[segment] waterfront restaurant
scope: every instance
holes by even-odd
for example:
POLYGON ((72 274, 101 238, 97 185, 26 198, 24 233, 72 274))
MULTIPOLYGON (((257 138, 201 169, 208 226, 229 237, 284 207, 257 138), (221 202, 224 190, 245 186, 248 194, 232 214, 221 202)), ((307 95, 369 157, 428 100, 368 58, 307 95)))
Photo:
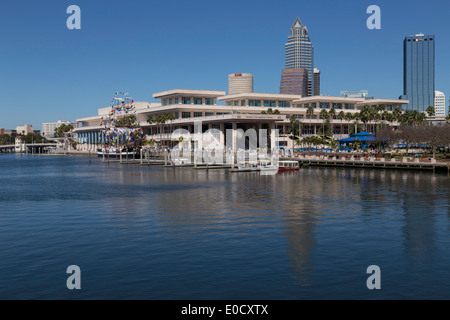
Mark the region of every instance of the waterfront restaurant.
MULTIPOLYGON (((287 128, 290 122, 290 117, 293 116, 303 122, 303 135, 316 135, 325 120, 321 119, 319 114, 322 109, 329 111, 333 107, 336 114, 330 118, 336 140, 349 137, 349 127, 354 120, 337 119, 337 115, 342 111, 353 114, 358 112, 363 105, 376 106, 382 104, 386 106, 386 111, 391 112, 396 108, 407 104, 408 100, 350 98, 344 97, 321 96, 303 97, 296 95, 264 93, 243 93, 228 95, 223 91, 175 89, 152 94, 154 99, 160 99, 160 103, 135 102, 136 117, 142 128, 147 140, 153 140, 161 146, 170 146, 171 134, 175 129, 184 129, 193 135, 195 122, 202 120, 202 132, 212 129, 217 129, 220 133, 216 138, 225 148, 226 129, 241 129, 245 131, 249 129, 279 129, 280 134, 279 141, 280 145, 290 148, 294 147, 293 141, 287 136, 287 128), (147 122, 148 116, 154 117, 171 112, 174 116, 174 120, 167 121, 164 125, 147 122), (279 114, 262 114, 270 108, 279 111, 279 114)), ((99 108, 96 116, 77 119, 78 127, 74 130, 77 134, 78 150, 96 150, 96 145, 104 143, 104 136, 100 124, 103 117, 108 117, 111 107, 99 108)), ((394 128, 400 125, 394 121, 387 124, 394 128)), ((193 138, 193 146, 195 146, 195 138, 193 138)))

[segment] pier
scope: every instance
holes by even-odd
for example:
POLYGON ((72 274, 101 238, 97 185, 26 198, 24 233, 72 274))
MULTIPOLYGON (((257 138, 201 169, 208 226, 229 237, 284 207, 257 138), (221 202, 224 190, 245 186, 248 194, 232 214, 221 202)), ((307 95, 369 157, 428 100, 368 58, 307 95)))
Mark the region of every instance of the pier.
MULTIPOLYGON (((316 166, 317 167, 340 167, 380 169, 417 170, 450 173, 450 162, 440 162, 433 159, 422 159, 411 157, 407 157, 387 159, 381 157, 370 156, 333 154, 334 155, 299 155, 291 157, 284 157, 280 156, 279 161, 298 161, 300 167, 316 166)), ((192 154, 191 159, 184 159, 184 162, 179 159, 172 161, 170 153, 165 152, 157 153, 143 153, 139 159, 116 159, 110 160, 104 159, 105 162, 115 162, 125 164, 156 165, 175 168, 180 167, 189 167, 198 170, 223 169, 233 172, 251 172, 255 170, 247 169, 249 170, 238 169, 238 159, 243 160, 235 154, 232 160, 235 164, 225 161, 218 163, 208 163, 203 156, 201 163, 194 163, 192 154)), ((224 154, 224 159, 230 160, 224 154)))
POLYGON ((428 160, 422 160, 418 158, 406 157, 399 159, 393 158, 389 160, 384 158, 345 156, 322 156, 307 155, 290 158, 288 159, 299 161, 300 166, 344 167, 361 168, 397 169, 418 170, 436 171, 450 173, 450 163, 438 162, 434 159, 428 160))

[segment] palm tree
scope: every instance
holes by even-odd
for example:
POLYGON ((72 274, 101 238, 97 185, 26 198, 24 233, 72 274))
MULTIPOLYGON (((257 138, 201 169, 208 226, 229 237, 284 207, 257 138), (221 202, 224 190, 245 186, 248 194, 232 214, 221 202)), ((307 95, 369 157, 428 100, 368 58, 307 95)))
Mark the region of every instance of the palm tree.
POLYGON ((323 121, 322 122, 322 135, 324 138, 325 131, 324 129, 325 121, 323 120, 328 119, 329 115, 326 109, 321 109, 319 116, 323 121))
POLYGON ((348 128, 348 132, 350 135, 351 130, 350 132, 350 122, 353 118, 353 114, 349 112, 348 111, 345 115, 345 120, 347 120, 348 128))
POLYGON ((433 106, 429 106, 428 108, 427 106, 426 113, 427 113, 429 117, 431 117, 435 115, 435 108, 433 106))
POLYGON ((421 117, 422 117, 420 112, 417 110, 413 110, 411 116, 411 120, 412 124, 418 125, 421 121, 421 117))
MULTIPOLYGON (((164 114, 165 120, 168 121, 169 121, 170 128, 169 131, 172 132, 172 122, 176 119, 174 114, 169 112, 168 112, 164 114)), ((172 142, 170 139, 170 147, 172 147, 172 142)))
MULTIPOLYGON (((156 119, 154 118, 152 117, 154 116, 149 115, 147 118, 147 123, 151 124, 150 125, 154 123, 156 123, 156 119)), ((151 131, 153 135, 153 130, 151 127, 151 131)))
POLYGON ((329 113, 329 114, 331 118, 331 119, 335 119, 334 118, 336 115, 336 111, 334 107, 331 107, 328 113, 329 113))
POLYGON ((386 111, 386 106, 383 104, 378 104, 376 108, 377 108, 378 113, 377 117, 378 121, 384 119, 384 113, 388 111, 386 111))
POLYGON ((312 117, 314 114, 314 108, 311 106, 310 105, 307 109, 306 113, 307 117, 308 115, 311 120, 312 118, 312 117))
MULTIPOLYGON (((370 110, 369 111, 369 121, 376 122, 379 118, 379 107, 377 106, 371 106, 370 110)), ((375 130, 375 123, 373 123, 372 126, 371 132, 374 132, 375 130)))
POLYGON ((401 107, 398 106, 394 108, 393 113, 395 121, 397 121, 397 122, 401 120, 402 115, 402 111, 401 107))
POLYGON ((314 114, 314 108, 311 106, 310 105, 307 109, 306 114, 308 118, 309 116, 310 122, 309 120, 310 125, 309 123, 309 128, 311 128, 311 124, 312 120, 311 122, 312 117, 314 114))
POLYGON ((298 137, 298 144, 300 141, 300 137, 302 130, 302 123, 293 115, 291 115, 290 118, 290 123, 287 128, 287 133, 293 135, 293 140, 297 139, 296 138, 297 135, 298 137))
POLYGON ((341 120, 340 133, 342 136, 342 120, 345 119, 345 115, 344 111, 340 111, 337 117, 341 120))
POLYGON ((273 110, 272 108, 268 108, 267 111, 262 111, 261 114, 280 114, 280 111, 277 109, 273 110))
POLYGON ((329 111, 329 117, 330 115, 331 123, 332 131, 334 131, 333 124, 333 120, 336 116, 336 109, 333 107, 331 107, 329 111))
MULTIPOLYGON (((368 105, 363 105, 359 113, 359 117, 363 123, 364 125, 364 130, 366 130, 368 131, 367 127, 367 123, 371 118, 371 107, 368 105)), ((356 119, 355 115, 354 118, 356 119)))

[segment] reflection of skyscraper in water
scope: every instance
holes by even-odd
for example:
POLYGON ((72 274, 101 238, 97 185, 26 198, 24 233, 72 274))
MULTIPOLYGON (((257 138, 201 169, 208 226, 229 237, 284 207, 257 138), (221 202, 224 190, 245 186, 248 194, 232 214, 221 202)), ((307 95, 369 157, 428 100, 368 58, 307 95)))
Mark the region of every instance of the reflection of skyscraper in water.
POLYGON ((414 268, 420 268, 421 265, 426 266, 429 262, 429 256, 432 252, 435 235, 435 229, 434 227, 435 219, 433 210, 435 206, 433 193, 428 191, 434 190, 434 184, 432 179, 429 183, 424 182, 424 178, 420 180, 420 186, 418 181, 414 181, 412 176, 401 182, 408 185, 402 187, 410 190, 408 192, 404 192, 403 196, 400 200, 403 211, 404 221, 403 233, 404 239, 404 245, 407 256, 411 258, 414 268), (416 190, 420 190, 420 196, 413 193, 412 187, 416 190))
POLYGON ((287 252, 292 261, 292 268, 293 270, 292 277, 298 281, 300 285, 304 286, 311 285, 311 281, 313 264, 311 258, 312 252, 316 246, 316 242, 314 238, 316 218, 317 213, 310 200, 314 198, 313 191, 309 188, 298 188, 298 181, 296 173, 278 175, 277 193, 283 195, 283 198, 279 199, 279 209, 283 214, 285 222, 285 235, 289 245, 287 252))

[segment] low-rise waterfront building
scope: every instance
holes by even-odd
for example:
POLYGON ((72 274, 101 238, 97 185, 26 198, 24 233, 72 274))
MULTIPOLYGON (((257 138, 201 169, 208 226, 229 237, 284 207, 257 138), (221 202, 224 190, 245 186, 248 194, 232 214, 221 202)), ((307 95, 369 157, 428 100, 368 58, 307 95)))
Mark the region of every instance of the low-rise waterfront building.
POLYGON ((18 134, 22 134, 26 135, 30 133, 34 133, 34 131, 32 125, 24 124, 26 125, 19 126, 15 129, 18 134))
MULTIPOLYGON (((195 134, 195 125, 201 121, 201 133, 212 129, 222 147, 225 147, 225 137, 228 129, 234 132, 239 129, 245 130, 279 129, 280 135, 279 140, 280 146, 293 147, 293 140, 288 137, 287 130, 292 117, 303 123, 302 135, 317 135, 325 120, 320 117, 321 110, 325 109, 330 115, 330 121, 335 138, 343 138, 348 136, 350 126, 355 120, 339 117, 340 112, 351 115, 359 112, 362 106, 366 105, 373 106, 384 105, 387 112, 391 112, 397 107, 401 108, 409 101, 393 99, 373 99, 321 96, 303 97, 299 95, 264 93, 243 93, 228 95, 223 91, 174 89, 166 91, 154 93, 152 98, 159 99, 161 103, 135 102, 136 117, 147 139, 152 140, 162 146, 170 146, 173 131, 177 129, 183 129, 191 134, 195 134), (173 114, 173 120, 169 120, 164 124, 146 121, 150 117, 154 118, 167 113, 173 114)), ((78 127, 74 130, 77 134, 78 150, 95 150, 97 144, 102 144, 105 138, 100 124, 103 117, 107 117, 111 108, 107 107, 99 109, 96 116, 77 119, 78 127)), ((394 127, 398 126, 398 122, 391 122, 386 124, 394 127)), ((191 141, 195 148, 195 135, 191 141)))
POLYGON ((49 138, 54 137, 55 133, 55 129, 61 126, 62 124, 71 125, 75 128, 76 128, 77 124, 77 122, 65 121, 58 120, 57 122, 43 123, 41 125, 42 136, 49 138))

